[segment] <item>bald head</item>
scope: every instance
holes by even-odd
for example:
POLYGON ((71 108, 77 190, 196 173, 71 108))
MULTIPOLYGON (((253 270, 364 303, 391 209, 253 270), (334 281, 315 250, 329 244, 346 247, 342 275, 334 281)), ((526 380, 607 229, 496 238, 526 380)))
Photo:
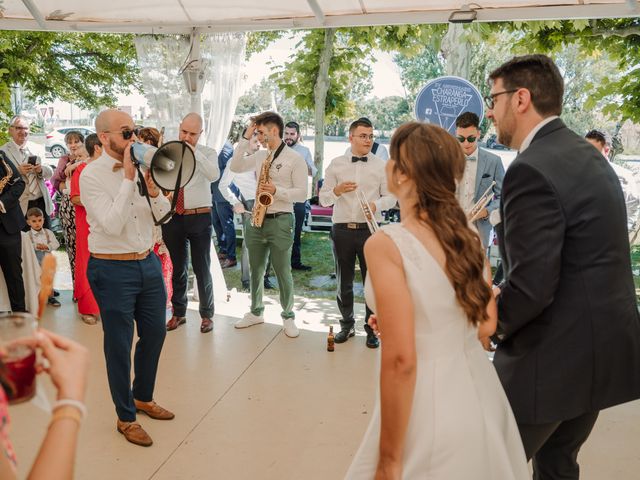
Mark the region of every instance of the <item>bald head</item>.
POLYGON ((203 121, 200 115, 192 112, 186 115, 181 122, 179 129, 179 139, 188 143, 194 147, 196 146, 202 132, 203 121))
POLYGON ((95 127, 98 134, 108 131, 117 131, 130 126, 133 122, 132 117, 125 112, 114 109, 110 109, 100 112, 95 121, 95 127))

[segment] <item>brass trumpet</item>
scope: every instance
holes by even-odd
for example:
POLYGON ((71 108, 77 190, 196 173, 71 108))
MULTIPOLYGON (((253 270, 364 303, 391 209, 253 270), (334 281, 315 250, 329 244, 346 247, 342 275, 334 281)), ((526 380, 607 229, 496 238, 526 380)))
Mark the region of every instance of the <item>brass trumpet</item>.
POLYGON ((480 198, 467 213, 467 217, 470 222, 475 222, 478 218, 479 213, 490 203, 494 196, 493 188, 496 183, 497 182, 493 181, 480 198))
POLYGON ((372 234, 379 230, 379 226, 371 209, 369 203, 368 203, 364 194, 361 190, 357 189, 356 194, 365 218, 367 225, 369 229, 372 234))

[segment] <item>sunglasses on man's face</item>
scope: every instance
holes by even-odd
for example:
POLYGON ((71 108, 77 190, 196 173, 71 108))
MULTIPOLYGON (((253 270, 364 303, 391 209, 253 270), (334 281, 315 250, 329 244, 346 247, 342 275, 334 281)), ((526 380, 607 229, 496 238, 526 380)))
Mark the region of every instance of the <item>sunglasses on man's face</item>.
POLYGON ((125 129, 118 131, 106 131, 103 133, 118 133, 122 135, 124 140, 130 140, 135 133, 136 137, 140 132, 140 128, 134 128, 133 130, 131 129, 125 129))
POLYGON ((464 143, 465 139, 468 143, 472 143, 476 142, 477 138, 477 137, 473 135, 466 137, 460 135, 456 136, 456 137, 460 143, 464 143))

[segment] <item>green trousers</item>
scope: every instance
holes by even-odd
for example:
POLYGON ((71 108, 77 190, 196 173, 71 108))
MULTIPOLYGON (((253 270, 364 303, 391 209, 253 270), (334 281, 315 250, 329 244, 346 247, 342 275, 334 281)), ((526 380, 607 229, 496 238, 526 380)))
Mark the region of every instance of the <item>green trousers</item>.
POLYGON ((281 318, 296 318, 293 309, 294 300, 293 289, 293 279, 291 269, 291 252, 293 241, 293 214, 283 214, 273 218, 265 218, 261 228, 252 227, 249 215, 245 220, 245 238, 249 255, 251 304, 251 313, 258 316, 262 316, 264 309, 263 297, 264 289, 263 278, 269 257, 278 282, 280 302, 282 309, 281 318))

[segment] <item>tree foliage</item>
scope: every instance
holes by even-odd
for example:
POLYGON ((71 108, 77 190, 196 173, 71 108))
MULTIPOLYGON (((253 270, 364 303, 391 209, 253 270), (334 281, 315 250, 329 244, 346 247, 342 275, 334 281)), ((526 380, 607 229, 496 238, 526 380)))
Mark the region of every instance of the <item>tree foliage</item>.
POLYGON ((0 108, 4 123, 12 113, 8 95, 12 86, 20 85, 28 98, 34 101, 49 102, 55 99, 71 102, 84 108, 96 108, 102 105, 114 105, 118 93, 128 93, 133 86, 138 87, 134 48, 131 35, 121 35, 46 32, 0 31, 0 108))

